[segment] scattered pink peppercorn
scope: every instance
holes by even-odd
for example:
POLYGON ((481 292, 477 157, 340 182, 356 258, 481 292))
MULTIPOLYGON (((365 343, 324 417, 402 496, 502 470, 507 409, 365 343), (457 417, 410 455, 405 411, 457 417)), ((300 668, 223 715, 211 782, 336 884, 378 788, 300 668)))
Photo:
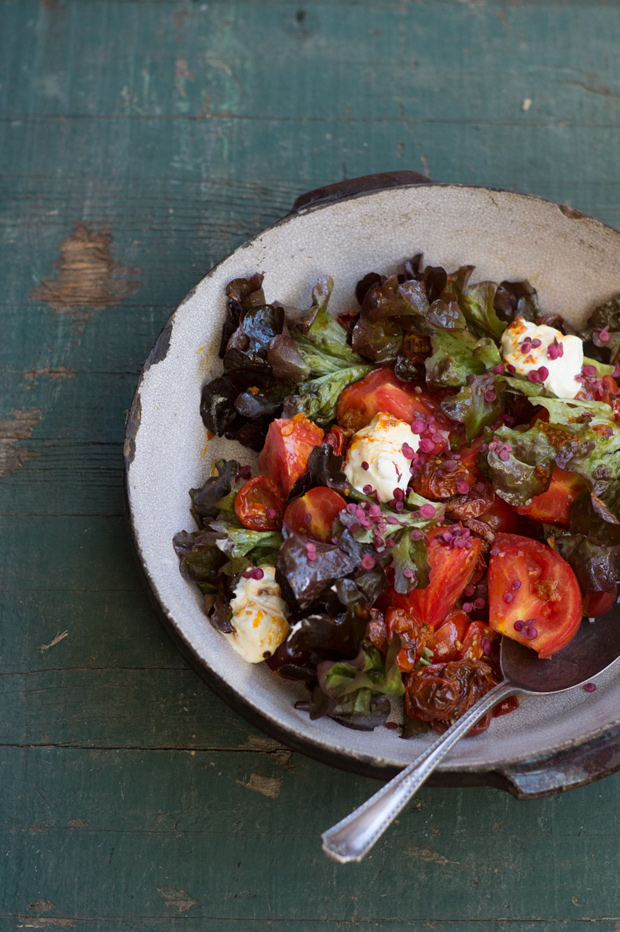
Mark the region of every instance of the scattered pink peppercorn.
POLYGON ((422 518, 426 519, 430 519, 434 517, 436 512, 436 508, 432 505, 428 503, 426 503, 419 509, 419 513, 422 518))
POLYGON ((485 608, 486 604, 486 600, 480 597, 474 600, 473 605, 475 610, 479 611, 485 608))
POLYGON ((473 604, 470 602, 464 602, 462 606, 463 610, 467 613, 471 612, 473 609, 473 604))
POLYGON ((456 486, 458 492, 463 495, 467 494, 470 490, 470 485, 466 480, 462 479, 462 480, 457 481, 456 486))
POLYGON ((369 570, 374 568, 376 561, 371 555, 368 554, 362 557, 361 564, 363 568, 369 570))
POLYGON ((590 682, 583 685, 585 686, 583 687, 585 691, 590 693, 596 691, 597 686, 593 683, 590 682))
POLYGON ((271 507, 266 509, 266 517, 268 520, 272 520, 276 518, 277 514, 277 510, 271 507))
POLYGON ((482 649, 484 654, 488 656, 491 652, 492 648, 492 641, 488 638, 483 638, 481 642, 482 649))

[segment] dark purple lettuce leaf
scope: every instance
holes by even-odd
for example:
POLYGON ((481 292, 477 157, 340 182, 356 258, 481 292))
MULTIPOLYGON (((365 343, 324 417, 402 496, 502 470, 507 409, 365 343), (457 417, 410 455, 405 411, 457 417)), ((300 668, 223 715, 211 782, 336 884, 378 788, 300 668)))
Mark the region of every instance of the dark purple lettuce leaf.
POLYGON ((585 342, 584 351, 590 356, 605 363, 616 362, 620 346, 620 293, 595 309, 590 316, 581 335, 585 342), (605 339, 601 339, 600 333, 606 330, 605 339))
POLYGON ((312 450, 309 456, 307 471, 296 481, 289 495, 289 501, 306 493, 311 488, 317 486, 324 486, 334 489, 342 494, 346 495, 351 491, 351 487, 342 468, 343 456, 335 454, 331 445, 323 443, 312 450))
POLYGON ((593 543, 584 534, 568 534, 554 529, 553 537, 555 549, 570 565, 576 575, 581 591, 585 593, 606 592, 613 590, 620 577, 620 546, 604 546, 593 543))
POLYGON ((239 475, 239 465, 237 461, 231 460, 217 460, 214 465, 217 474, 207 479, 203 486, 189 491, 192 504, 191 513, 199 528, 208 526, 210 520, 217 517, 221 510, 231 513, 234 484, 239 475))
POLYGON ((245 419, 253 420, 268 414, 271 420, 278 415, 281 410, 284 399, 289 393, 291 388, 290 383, 281 383, 273 381, 265 387, 253 386, 239 393, 235 398, 234 405, 235 411, 245 419))
POLYGON ((360 545, 346 532, 342 533, 338 545, 316 542, 316 558, 311 560, 308 556, 306 539, 290 531, 285 536, 278 558, 277 569, 277 579, 288 601, 287 592, 291 594, 295 603, 301 607, 308 606, 327 586, 355 571, 360 564, 363 551, 360 545))
POLYGON ((428 300, 423 282, 408 281, 401 285, 398 275, 393 275, 384 282, 372 286, 366 295, 361 309, 359 318, 352 331, 352 346, 355 351, 377 363, 393 362, 400 350, 408 318, 423 324, 428 307, 428 300))
POLYGON ((518 316, 532 322, 540 318, 541 312, 536 291, 528 280, 514 282, 502 281, 498 286, 494 296, 493 305, 499 319, 509 324, 518 316))
POLYGON ((236 279, 230 282, 226 289, 227 302, 226 307, 226 315, 222 330, 219 354, 221 359, 224 356, 229 339, 238 327, 243 312, 256 304, 265 304, 265 298, 262 289, 263 274, 257 273, 249 279, 236 279))
POLYGON ((489 473, 495 492, 509 504, 515 506, 528 505, 534 496, 541 494, 549 487, 556 451, 539 425, 522 432, 504 426, 496 431, 487 454, 487 462, 489 473))
POLYGON ((500 416, 502 412, 501 406, 500 383, 492 372, 488 371, 480 375, 469 375, 464 386, 455 394, 447 397, 441 402, 441 407, 446 415, 466 428, 466 438, 469 443, 481 434, 484 428, 493 424, 500 416))
POLYGON ((221 552, 213 542, 213 535, 205 531, 190 532, 180 531, 173 539, 173 547, 179 559, 180 572, 184 579, 197 584, 204 593, 216 593, 220 590, 221 578, 221 568, 227 560, 226 555, 221 552))
POLYGON ((224 370, 226 374, 241 372, 248 385, 257 374, 269 377, 273 374, 267 358, 270 345, 274 338, 281 334, 284 326, 285 316, 282 308, 264 304, 248 309, 241 318, 239 325, 228 341, 224 357, 224 370))
POLYGON ((310 368, 304 359, 290 333, 285 320, 281 333, 273 338, 270 343, 267 354, 267 359, 275 378, 291 382, 301 382, 310 375, 310 368))

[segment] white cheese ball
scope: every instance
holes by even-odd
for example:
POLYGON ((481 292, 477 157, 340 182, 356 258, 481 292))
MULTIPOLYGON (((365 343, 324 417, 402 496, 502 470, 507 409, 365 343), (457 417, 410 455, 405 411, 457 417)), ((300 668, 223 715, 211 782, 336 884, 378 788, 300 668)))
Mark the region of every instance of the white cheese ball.
POLYGON ((547 392, 559 398, 575 398, 583 386, 575 379, 581 372, 583 364, 583 343, 581 339, 572 335, 565 336, 557 329, 544 325, 538 326, 518 316, 504 332, 501 339, 501 351, 504 363, 514 366, 515 374, 525 376, 544 367, 547 371, 547 376, 538 380, 544 387, 547 392))
POLYGON ((408 423, 385 413, 379 413, 368 426, 354 434, 347 451, 344 471, 348 480, 355 489, 362 492, 367 485, 378 493, 381 503, 393 500, 395 488, 405 493, 411 477, 411 456, 407 457, 403 452, 403 446, 407 445, 415 453, 419 448, 419 436, 412 431, 408 423))
POLYGON ((272 655, 280 644, 285 640, 289 627, 286 615, 288 610, 286 603, 281 596, 281 589, 275 581, 275 567, 268 565, 262 565, 263 576, 260 580, 241 578, 234 591, 235 595, 231 602, 232 616, 231 623, 236 631, 224 635, 231 645, 247 662, 258 663, 272 655))

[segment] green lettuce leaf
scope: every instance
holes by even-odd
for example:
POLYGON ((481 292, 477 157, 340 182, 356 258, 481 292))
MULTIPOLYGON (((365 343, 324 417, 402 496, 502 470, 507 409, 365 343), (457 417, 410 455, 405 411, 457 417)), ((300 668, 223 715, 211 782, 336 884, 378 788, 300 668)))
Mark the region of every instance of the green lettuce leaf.
POLYGON ((436 330, 431 336, 432 355, 426 359, 425 364, 428 382, 438 387, 453 387, 465 385, 470 375, 480 375, 490 368, 501 363, 501 358, 497 346, 489 337, 483 337, 477 340, 466 330, 454 331, 436 330))
POLYGON ((549 487, 556 451, 541 428, 536 426, 523 433, 503 426, 494 433, 487 455, 487 463, 491 480, 496 493, 511 505, 520 506, 529 504, 534 496, 541 494, 549 487))

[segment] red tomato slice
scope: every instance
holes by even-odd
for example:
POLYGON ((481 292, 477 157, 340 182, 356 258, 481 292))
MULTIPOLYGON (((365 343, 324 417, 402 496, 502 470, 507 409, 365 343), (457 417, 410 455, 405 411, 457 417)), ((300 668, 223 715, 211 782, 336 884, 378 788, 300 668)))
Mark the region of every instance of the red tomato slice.
POLYGON ((582 618, 582 598, 576 578, 569 564, 546 544, 518 535, 500 533, 496 536, 490 558, 488 578, 489 592, 489 625, 495 631, 514 639, 537 652, 541 658, 550 657, 568 644, 577 632, 582 618))
POLYGON ((442 663, 461 659, 461 651, 463 643, 470 625, 470 620, 467 614, 459 609, 455 609, 448 614, 445 621, 435 630, 427 646, 433 653, 433 663, 442 663))
POLYGON ((423 390, 399 379, 392 370, 381 368, 373 371, 360 381, 348 387, 341 393, 337 408, 338 423, 345 428, 356 431, 369 424, 378 413, 385 413, 412 424, 417 416, 434 417, 437 424, 442 429, 449 429, 449 423, 441 411, 437 402, 423 390))
POLYGON ((334 490, 324 487, 314 487, 302 496, 293 500, 286 509, 284 516, 284 522, 287 528, 303 536, 328 543, 332 536, 332 526, 335 519, 342 510, 346 508, 346 500, 334 490))
POLYGON ((237 493, 234 503, 235 513, 245 528, 257 531, 280 530, 282 526, 283 503, 281 494, 276 484, 269 478, 263 475, 258 475, 245 483, 237 493))
POLYGON ((610 611, 616 601, 617 595, 617 588, 615 585, 612 591, 604 592, 586 593, 583 598, 583 612, 584 616, 593 617, 599 617, 610 611))
POLYGON ((307 470, 309 456, 311 451, 323 441, 323 430, 310 420, 301 412, 290 419, 276 419, 270 424, 263 449, 259 456, 259 467, 262 473, 273 479, 281 490, 283 497, 287 497, 294 484, 307 470))
POLYGON ((579 475, 562 470, 556 466, 552 475, 549 488, 542 494, 534 497, 528 506, 517 506, 515 510, 520 514, 542 522, 554 523, 568 528, 570 507, 585 489, 585 482, 579 475))
POLYGON ((399 594, 392 590, 389 596, 391 603, 408 611, 415 618, 428 624, 433 628, 437 628, 445 619, 448 613, 458 600, 474 573, 482 547, 482 540, 473 537, 468 540, 470 547, 457 548, 444 541, 441 536, 450 529, 432 529, 426 536, 429 563, 431 568, 429 587, 422 589, 415 589, 408 594, 399 594))

